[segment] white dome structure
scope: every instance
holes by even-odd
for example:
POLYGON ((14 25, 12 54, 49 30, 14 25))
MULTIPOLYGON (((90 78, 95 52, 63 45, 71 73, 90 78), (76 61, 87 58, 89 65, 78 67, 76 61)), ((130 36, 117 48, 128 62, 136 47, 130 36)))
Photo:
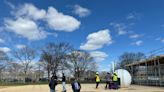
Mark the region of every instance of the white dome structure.
POLYGON ((130 74, 127 70, 123 69, 119 69, 115 71, 115 72, 118 76, 120 79, 120 87, 129 87, 132 81, 132 78, 130 74))

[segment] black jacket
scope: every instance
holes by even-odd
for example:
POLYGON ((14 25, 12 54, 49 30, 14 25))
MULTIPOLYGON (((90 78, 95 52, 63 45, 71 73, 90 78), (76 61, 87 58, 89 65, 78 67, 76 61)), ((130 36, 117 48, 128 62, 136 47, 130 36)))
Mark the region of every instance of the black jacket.
POLYGON ((53 80, 52 79, 49 83, 49 85, 50 89, 55 90, 56 84, 57 86, 57 81, 53 80))
POLYGON ((62 82, 65 82, 66 80, 65 76, 62 76, 62 82))

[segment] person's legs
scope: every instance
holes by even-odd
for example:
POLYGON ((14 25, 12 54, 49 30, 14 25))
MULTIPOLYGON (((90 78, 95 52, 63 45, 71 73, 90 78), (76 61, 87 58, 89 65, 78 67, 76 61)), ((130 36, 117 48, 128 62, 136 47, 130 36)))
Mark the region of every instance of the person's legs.
POLYGON ((118 89, 118 86, 117 81, 114 81, 115 90, 116 89, 118 89))
POLYGON ((118 81, 116 81, 116 89, 118 89, 118 81))
POLYGON ((80 92, 80 88, 79 90, 76 91, 79 92, 80 92))
POLYGON ((98 85, 98 84, 96 81, 96 89, 98 85))
POLYGON ((80 92, 80 90, 73 90, 73 92, 80 92))
POLYGON ((111 82, 109 80, 108 88, 111 89, 111 82))
POLYGON ((65 82, 62 82, 63 90, 63 92, 67 91, 66 90, 66 87, 65 82))
POLYGON ((73 92, 76 92, 74 89, 73 92))
POLYGON ((109 85, 110 83, 111 82, 107 81, 107 87, 105 88, 109 89, 109 85))
POLYGON ((50 89, 50 92, 55 92, 55 90, 50 89))
POLYGON ((98 88, 99 84, 99 82, 96 82, 96 88, 98 88))
POLYGON ((106 80, 106 84, 105 89, 107 89, 108 83, 106 80))

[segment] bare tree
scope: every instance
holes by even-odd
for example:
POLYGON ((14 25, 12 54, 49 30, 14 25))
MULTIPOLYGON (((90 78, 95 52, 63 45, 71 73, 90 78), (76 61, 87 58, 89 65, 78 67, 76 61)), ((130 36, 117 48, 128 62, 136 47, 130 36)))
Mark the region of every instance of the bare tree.
POLYGON ((50 72, 52 69, 52 64, 53 64, 52 60, 53 62, 51 54, 49 54, 49 52, 42 51, 44 52, 41 54, 41 58, 40 62, 42 63, 40 63, 42 67, 43 67, 46 71, 47 69, 48 79, 50 79, 50 72))
MULTIPOLYGON (((122 54, 119 58, 119 62, 120 61, 117 67, 117 68, 121 68, 126 69, 131 73, 132 73, 132 69, 124 67, 126 66, 124 65, 130 64, 135 62, 139 62, 141 60, 146 58, 145 54, 140 52, 136 53, 126 53, 122 54)), ((139 70, 137 70, 137 69, 133 69, 133 73, 139 70)))
POLYGON ((12 60, 11 60, 6 63, 10 66, 8 66, 8 70, 10 74, 11 77, 15 79, 18 79, 18 77, 21 71, 22 67, 20 64, 20 63, 12 61, 12 60))
POLYGON ((43 62, 36 62, 34 65, 34 66, 30 72, 29 75, 35 82, 40 80, 40 79, 44 77, 45 70, 43 66, 43 62))
POLYGON ((93 58, 91 57, 89 53, 88 53, 84 51, 76 50, 72 52, 71 52, 69 56, 71 68, 70 69, 72 73, 73 71, 74 76, 79 78, 80 77, 84 77, 82 76, 84 73, 85 72, 88 70, 89 70, 89 68, 92 68, 90 66, 92 63, 93 58))
POLYGON ((8 57, 6 53, 2 51, 0 51, 0 80, 2 77, 2 70, 3 72, 6 66, 6 62, 8 59, 8 57))
POLYGON ((106 71, 102 71, 99 73, 101 80, 101 81, 105 81, 106 80, 107 72, 106 71))
POLYGON ((23 73, 25 78, 24 79, 24 83, 25 81, 26 76, 27 78, 28 73, 32 67, 31 64, 34 59, 35 59, 36 55, 36 54, 35 50, 26 46, 25 48, 20 49, 16 51, 12 51, 14 52, 12 53, 14 57, 15 61, 21 62, 20 63, 20 64, 22 67, 23 73))
POLYGON ((48 79, 50 75, 50 71, 55 75, 58 70, 60 70, 65 69, 62 67, 68 67, 68 65, 66 61, 66 57, 68 53, 72 50, 72 46, 68 43, 50 43, 46 46, 47 47, 42 50, 41 61, 44 62, 45 66, 45 68, 48 72, 48 79))

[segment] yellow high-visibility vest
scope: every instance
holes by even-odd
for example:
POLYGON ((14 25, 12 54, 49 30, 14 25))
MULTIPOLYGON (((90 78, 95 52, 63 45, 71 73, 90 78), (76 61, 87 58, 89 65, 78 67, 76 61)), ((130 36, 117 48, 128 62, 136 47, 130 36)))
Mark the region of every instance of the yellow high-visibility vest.
POLYGON ((116 75, 113 76, 113 81, 118 81, 118 76, 116 75))
POLYGON ((100 78, 97 74, 96 77, 96 82, 100 82, 100 78))

